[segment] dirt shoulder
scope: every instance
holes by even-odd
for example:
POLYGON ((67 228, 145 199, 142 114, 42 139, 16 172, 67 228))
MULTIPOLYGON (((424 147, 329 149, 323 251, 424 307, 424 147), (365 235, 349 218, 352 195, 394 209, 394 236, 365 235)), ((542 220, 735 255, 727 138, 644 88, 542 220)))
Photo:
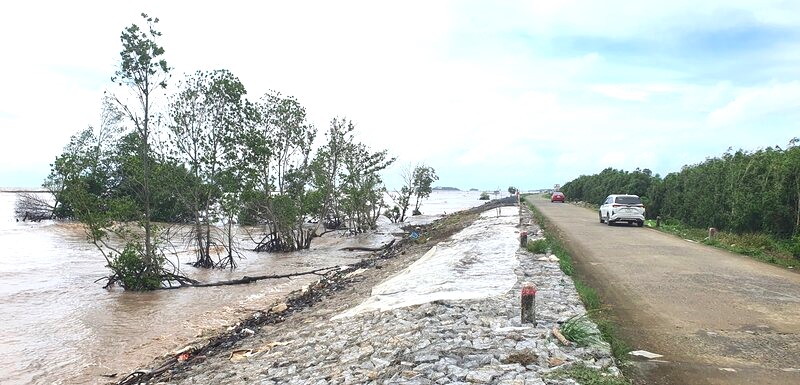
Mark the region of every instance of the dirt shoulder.
POLYGON ((641 384, 777 384, 800 383, 800 274, 717 249, 694 243, 649 229, 600 224, 596 212, 572 205, 554 203, 533 197, 529 199, 556 227, 573 255, 576 269, 587 282, 598 290, 605 304, 613 308, 617 323, 627 342, 634 348, 662 354, 662 359, 636 363, 641 384))

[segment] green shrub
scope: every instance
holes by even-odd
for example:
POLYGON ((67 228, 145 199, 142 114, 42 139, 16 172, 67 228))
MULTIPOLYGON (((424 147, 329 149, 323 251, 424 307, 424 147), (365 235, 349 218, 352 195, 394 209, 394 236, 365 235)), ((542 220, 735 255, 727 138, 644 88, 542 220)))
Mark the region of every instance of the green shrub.
POLYGON ((116 276, 119 283, 127 290, 133 290, 137 291, 146 290, 153 290, 161 287, 161 280, 160 269, 154 269, 152 265, 148 265, 143 257, 145 253, 141 244, 137 243, 128 243, 120 254, 112 257, 109 266, 116 276))
POLYGON ((545 239, 538 239, 533 241, 529 241, 526 246, 527 250, 535 254, 542 254, 546 253, 549 247, 549 242, 545 239))
POLYGON ((796 235, 792 240, 792 242, 789 248, 793 257, 796 258, 800 259, 800 235, 796 235))
POLYGON ((490 198, 489 194, 486 192, 482 192, 479 198, 479 200, 489 200, 490 198))
POLYGON ((585 346, 598 345, 602 343, 602 338, 598 330, 594 326, 592 322, 588 317, 588 313, 584 313, 570 318, 561 325, 561 333, 569 340, 574 342, 580 346, 585 346))

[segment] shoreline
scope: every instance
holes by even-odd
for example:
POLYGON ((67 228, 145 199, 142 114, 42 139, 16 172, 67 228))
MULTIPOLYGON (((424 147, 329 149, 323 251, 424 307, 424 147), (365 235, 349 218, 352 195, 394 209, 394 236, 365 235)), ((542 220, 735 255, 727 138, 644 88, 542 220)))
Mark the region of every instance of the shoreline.
MULTIPOLYGON (((515 254, 521 265, 515 269, 518 282, 500 300, 494 299, 436 301, 382 312, 370 312, 340 321, 330 321, 331 317, 358 304, 368 297, 373 287, 414 262, 432 246, 450 240, 452 235, 480 220, 479 213, 497 206, 493 200, 486 205, 449 215, 423 228, 424 242, 400 241, 392 248, 323 278, 318 282, 290 295, 287 301, 273 305, 267 310, 256 312, 232 329, 213 337, 202 347, 193 346, 155 361, 155 381, 170 383, 240 383, 262 378, 262 383, 316 383, 329 383, 393 382, 428 383, 424 379, 435 375, 424 371, 432 368, 449 373, 448 382, 467 381, 489 383, 504 378, 515 383, 514 379, 542 380, 543 375, 577 365, 594 365, 596 369, 618 373, 607 348, 560 347, 552 342, 548 329, 569 317, 585 311, 570 280, 558 268, 558 264, 536 261, 530 253, 520 248, 515 254), (386 342, 384 337, 401 335, 410 331, 386 329, 416 328, 419 323, 435 327, 431 319, 444 317, 443 322, 451 324, 449 318, 467 316, 466 329, 454 334, 446 330, 433 330, 423 336, 416 355, 390 360, 378 351, 386 342), (537 310, 543 318, 539 328, 519 325, 518 292, 521 281, 541 275, 543 294, 552 291, 537 310), (304 353, 307 366, 283 365, 274 360, 281 357, 286 358, 299 351, 304 353), (315 348, 337 336, 348 336, 334 348, 342 346, 336 354, 315 348), (347 344, 356 344, 373 354, 355 354, 347 344), (458 346, 449 346, 445 340, 456 338, 463 342, 458 346), (359 362, 359 369, 352 366, 353 362, 332 362, 347 358, 359 362), (528 359, 514 363, 520 353, 529 354, 528 359), (464 352, 460 358, 449 357, 449 351, 464 352), (476 333, 483 335, 477 345, 474 338, 476 333), (445 362, 453 366, 452 373, 447 372, 445 362), (330 362, 318 362, 324 354, 330 362), (486 322, 486 317, 495 317, 495 321, 486 322), (496 330, 504 330, 500 339, 496 330), (327 334, 330 338, 314 339, 327 334), (345 375, 334 374, 341 369, 345 375)), ((520 220, 520 230, 536 231, 528 212, 520 220)), ((402 355, 409 347, 393 352, 402 355)))

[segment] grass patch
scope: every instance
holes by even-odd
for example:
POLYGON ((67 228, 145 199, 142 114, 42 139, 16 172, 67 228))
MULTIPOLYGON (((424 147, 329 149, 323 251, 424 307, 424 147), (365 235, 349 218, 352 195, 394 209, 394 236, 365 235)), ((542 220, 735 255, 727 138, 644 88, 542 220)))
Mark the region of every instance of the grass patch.
POLYGON ((601 306, 601 301, 596 291, 581 281, 573 279, 574 280, 576 289, 587 311, 600 310, 601 306))
MULTIPOLYGON (((571 255, 561 241, 557 234, 551 229, 547 220, 534 206, 528 203, 528 207, 531 211, 536 222, 544 232, 547 241, 554 255, 558 257, 561 270, 567 275, 572 277, 577 292, 587 311, 587 315, 597 326, 603 340, 610 344, 613 356, 620 362, 625 362, 629 358, 627 354, 631 349, 620 337, 607 311, 602 308, 602 302, 596 290, 585 283, 579 278, 575 276, 575 269, 571 255)), ((629 384, 624 378, 621 382, 578 382, 582 384, 629 384)), ((606 375, 597 378, 607 379, 606 375)), ((620 380, 613 376, 613 380, 620 380)), ((575 328, 581 329, 580 325, 575 328)))
POLYGON ((735 253, 749 256, 760 261, 788 268, 800 269, 800 239, 788 240, 778 239, 767 234, 749 233, 741 234, 719 231, 714 240, 708 239, 708 230, 704 229, 688 227, 679 222, 672 220, 666 220, 662 222, 660 227, 656 227, 656 222, 652 220, 647 220, 646 225, 657 230, 700 243, 719 248, 735 253))
POLYGON ((526 246, 527 250, 535 254, 545 254, 549 248, 548 240, 544 239, 538 239, 533 241, 528 242, 526 246))
POLYGON ((607 371, 590 368, 584 365, 576 365, 569 368, 557 370, 544 376, 547 378, 556 379, 570 378, 582 385, 630 385, 630 381, 629 381, 623 377, 617 377, 612 375, 607 371))
POLYGON ((588 312, 583 314, 571 317, 561 325, 561 333, 568 339, 574 342, 580 346, 589 346, 601 344, 603 340, 601 334, 592 321, 588 318, 589 314, 588 312))

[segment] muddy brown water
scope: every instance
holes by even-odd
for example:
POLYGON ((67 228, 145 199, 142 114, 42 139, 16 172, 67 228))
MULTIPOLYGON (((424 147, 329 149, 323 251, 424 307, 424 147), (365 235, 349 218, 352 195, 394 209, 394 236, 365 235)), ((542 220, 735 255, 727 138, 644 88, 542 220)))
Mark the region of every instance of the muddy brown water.
MULTIPOLYGON (((257 310, 269 306, 316 278, 310 277, 263 281, 246 285, 186 289, 138 293, 102 289, 102 283, 93 282, 106 274, 105 260, 86 240, 81 225, 49 222, 36 223, 16 222, 13 217, 13 207, 16 194, 0 192, 0 384, 9 385, 33 384, 95 384, 111 381, 101 375, 117 374, 123 376, 137 368, 146 366, 155 358, 184 346, 204 334, 220 330, 257 310)), ((400 231, 398 226, 387 225, 379 235, 353 237, 331 234, 315 240, 310 250, 281 254, 244 252, 236 271, 195 269, 185 264, 192 258, 184 252, 178 261, 184 274, 204 282, 240 278, 246 275, 280 274, 358 262, 366 254, 341 251, 342 246, 375 246, 391 239, 393 233, 400 231)), ((474 192, 435 192, 423 206, 423 212, 434 216, 414 219, 420 222, 434 220, 435 215, 476 206, 482 203, 474 192)), ((244 246, 250 238, 241 233, 239 238, 244 246)))

